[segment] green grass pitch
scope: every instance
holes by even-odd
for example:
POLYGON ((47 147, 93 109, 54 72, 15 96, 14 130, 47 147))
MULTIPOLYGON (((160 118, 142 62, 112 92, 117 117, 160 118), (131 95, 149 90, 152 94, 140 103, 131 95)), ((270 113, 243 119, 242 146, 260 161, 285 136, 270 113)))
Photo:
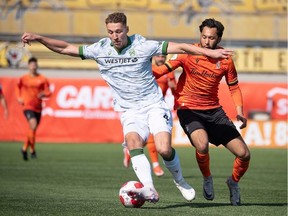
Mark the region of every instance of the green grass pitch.
POLYGON ((209 215, 230 216, 238 215, 265 216, 282 216, 287 215, 287 149, 251 149, 252 158, 250 168, 240 183, 242 206, 230 206, 228 189, 225 183, 227 176, 231 174, 233 157, 225 148, 210 148, 211 168, 214 178, 215 199, 207 202, 202 195, 202 178, 195 160, 193 147, 176 147, 181 161, 183 174, 188 182, 196 189, 196 199, 192 202, 186 202, 174 185, 170 173, 164 167, 165 175, 161 177, 153 176, 155 185, 160 195, 160 200, 157 204, 145 203, 140 209, 130 209, 123 207, 118 198, 119 187, 127 180, 137 180, 132 168, 127 169, 122 166, 122 145, 106 144, 37 144, 38 159, 23 161, 20 153, 21 143, 13 143, 1 142, 0 147, 0 216, 36 216, 54 215, 80 216, 133 215, 161 216, 186 215, 205 216, 209 215))

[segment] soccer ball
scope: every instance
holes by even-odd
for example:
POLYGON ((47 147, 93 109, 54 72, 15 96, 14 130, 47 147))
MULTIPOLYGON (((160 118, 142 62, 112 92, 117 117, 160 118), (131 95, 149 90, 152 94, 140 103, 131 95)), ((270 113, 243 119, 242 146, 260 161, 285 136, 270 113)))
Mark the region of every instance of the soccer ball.
POLYGON ((125 207, 130 208, 140 208, 145 202, 145 200, 143 199, 139 199, 139 197, 132 198, 133 194, 132 192, 128 192, 128 193, 126 192, 132 190, 130 189, 142 188, 143 186, 143 184, 137 181, 126 181, 121 187, 119 193, 119 198, 121 202, 125 207))

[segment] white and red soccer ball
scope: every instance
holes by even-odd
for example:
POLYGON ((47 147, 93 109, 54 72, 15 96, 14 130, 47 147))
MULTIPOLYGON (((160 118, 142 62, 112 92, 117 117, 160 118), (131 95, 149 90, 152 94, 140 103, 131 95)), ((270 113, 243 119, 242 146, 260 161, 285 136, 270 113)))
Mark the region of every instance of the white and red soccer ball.
POLYGON ((140 208, 145 202, 146 201, 138 196, 132 196, 136 194, 133 194, 133 192, 128 192, 132 189, 142 188, 143 186, 143 184, 137 181, 126 181, 121 187, 119 193, 119 198, 121 202, 125 207, 130 208, 140 208))

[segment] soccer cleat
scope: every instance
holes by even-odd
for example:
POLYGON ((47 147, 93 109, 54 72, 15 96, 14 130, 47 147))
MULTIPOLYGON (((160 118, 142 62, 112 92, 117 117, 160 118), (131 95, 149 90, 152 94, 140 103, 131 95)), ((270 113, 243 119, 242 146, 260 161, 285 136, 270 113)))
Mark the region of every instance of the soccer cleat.
POLYGON ((153 203, 157 203, 159 200, 159 196, 156 190, 150 187, 141 187, 143 188, 139 188, 131 189, 131 190, 126 192, 127 194, 131 194, 132 195, 131 197, 133 198, 138 197, 138 199, 144 199, 146 201, 153 203))
POLYGON ((214 194, 213 179, 211 174, 209 177, 204 177, 203 180, 203 195, 206 200, 213 200, 214 198, 214 194))
POLYGON ((28 161, 28 156, 27 151, 25 151, 21 149, 21 151, 23 158, 24 161, 28 161))
POLYGON ((231 176, 229 177, 228 177, 226 182, 230 192, 230 201, 233 206, 237 206, 241 205, 240 189, 238 185, 238 182, 235 182, 233 181, 231 176))
POLYGON ((37 155, 35 150, 34 152, 31 153, 31 158, 33 159, 37 159, 37 155))
POLYGON ((181 181, 177 183, 174 179, 174 182, 176 186, 180 191, 182 195, 187 201, 191 201, 195 199, 196 193, 194 189, 183 179, 181 181))
POLYGON ((153 170, 154 174, 159 177, 164 175, 164 172, 160 166, 159 165, 153 168, 153 170))
POLYGON ((130 159, 131 159, 128 148, 126 147, 124 147, 123 150, 124 157, 123 162, 124 167, 128 168, 130 165, 130 159))

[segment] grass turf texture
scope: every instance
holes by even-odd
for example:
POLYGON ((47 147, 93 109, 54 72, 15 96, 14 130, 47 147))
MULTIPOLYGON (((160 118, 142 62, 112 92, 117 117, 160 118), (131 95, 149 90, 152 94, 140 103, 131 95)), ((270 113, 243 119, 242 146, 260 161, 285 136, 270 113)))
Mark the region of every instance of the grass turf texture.
POLYGON ((21 143, 8 143, 2 142, 0 146, 0 215, 6 216, 63 215, 72 216, 99 215, 151 215, 155 216, 188 215, 217 215, 221 216, 230 215, 270 215, 278 216, 287 215, 287 149, 278 150, 274 149, 251 149, 252 157, 250 168, 240 183, 242 202, 242 206, 235 207, 230 205, 228 188, 225 182, 227 176, 231 174, 233 156, 225 148, 210 148, 211 168, 214 177, 215 201, 206 201, 202 195, 202 178, 195 161, 194 151, 192 147, 176 147, 181 160, 183 174, 196 191, 196 200, 189 203, 184 200, 174 185, 170 173, 164 167, 165 175, 159 178, 153 176, 156 188, 160 195, 160 201, 156 204, 146 203, 139 209, 126 209, 119 201, 118 194, 120 186, 127 180, 137 180, 131 167, 127 169, 122 166, 122 145, 104 144, 37 144, 38 159, 23 161, 20 153, 21 143))

